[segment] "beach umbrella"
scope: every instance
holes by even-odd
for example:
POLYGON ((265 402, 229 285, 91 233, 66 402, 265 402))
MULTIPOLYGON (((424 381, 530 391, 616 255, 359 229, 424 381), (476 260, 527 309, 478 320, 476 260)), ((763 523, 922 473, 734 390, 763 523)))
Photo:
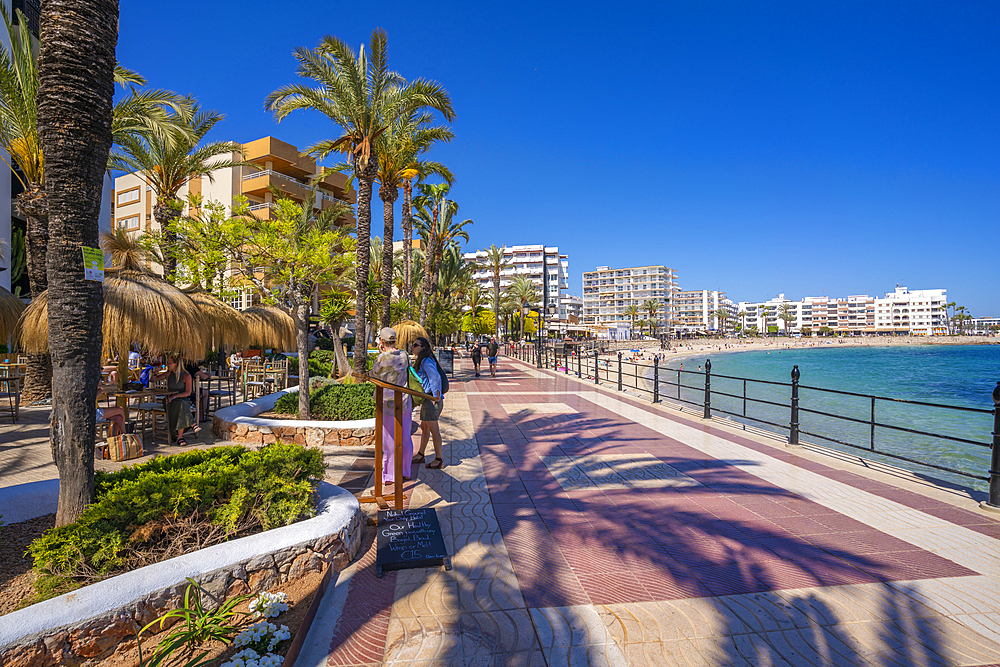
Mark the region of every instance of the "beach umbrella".
MULTIPOLYGON (((132 270, 118 270, 107 273, 103 285, 104 311, 102 356, 108 357, 117 354, 125 356, 134 341, 149 350, 159 352, 175 352, 187 359, 201 359, 208 347, 210 329, 198 307, 192 299, 177 288, 151 273, 132 270)), ((32 354, 48 353, 47 291, 36 297, 24 311, 19 322, 19 338, 22 348, 32 354)))
POLYGON ((296 346, 296 331, 293 319, 287 313, 273 306, 265 306, 261 307, 252 307, 241 312, 246 321, 250 344, 261 345, 265 348, 272 348, 282 352, 294 350, 296 346))
POLYGON ((0 339, 7 340, 15 330, 19 319, 22 313, 25 309, 25 305, 16 297, 10 292, 4 288, 0 287, 0 339))
POLYGON ((210 344, 213 348, 223 342, 239 349, 244 349, 251 343, 247 318, 239 311, 199 288, 184 288, 183 292, 196 304, 209 329, 210 344))

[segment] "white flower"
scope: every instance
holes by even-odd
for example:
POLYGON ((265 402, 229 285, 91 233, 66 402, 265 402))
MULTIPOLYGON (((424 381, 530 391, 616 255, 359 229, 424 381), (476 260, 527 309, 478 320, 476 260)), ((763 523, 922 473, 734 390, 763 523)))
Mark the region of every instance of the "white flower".
POLYGON ((284 592, 275 593, 265 592, 253 599, 248 607, 253 613, 254 618, 262 617, 267 618, 275 617, 281 613, 288 610, 287 596, 284 592))

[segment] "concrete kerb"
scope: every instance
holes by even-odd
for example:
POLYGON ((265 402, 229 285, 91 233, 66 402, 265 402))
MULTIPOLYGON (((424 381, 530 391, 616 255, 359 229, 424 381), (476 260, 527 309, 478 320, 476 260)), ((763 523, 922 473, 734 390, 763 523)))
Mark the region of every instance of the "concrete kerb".
POLYGON ((298 392, 298 385, 255 399, 218 410, 214 415, 213 430, 218 437, 238 443, 258 444, 268 444, 282 439, 304 445, 319 447, 326 445, 349 446, 374 445, 374 433, 375 419, 339 421, 269 419, 256 416, 272 409, 279 398, 287 394, 298 392))
POLYGON ((56 512, 58 503, 59 479, 50 479, 0 488, 0 513, 7 524, 17 523, 48 514, 56 512))
POLYGON ((199 581, 210 597, 223 598, 234 593, 233 588, 240 581, 239 592, 255 592, 320 569, 324 560, 338 571, 354 558, 361 543, 362 521, 359 502, 349 491, 325 482, 320 482, 318 515, 311 519, 217 545, 116 576, 5 616, 0 628, 0 663, 17 664, 18 653, 37 656, 37 664, 72 662, 97 649, 93 645, 112 626, 127 626, 123 636, 128 636, 171 606, 186 585, 186 576, 199 581), (298 562, 308 556, 309 562, 298 562))

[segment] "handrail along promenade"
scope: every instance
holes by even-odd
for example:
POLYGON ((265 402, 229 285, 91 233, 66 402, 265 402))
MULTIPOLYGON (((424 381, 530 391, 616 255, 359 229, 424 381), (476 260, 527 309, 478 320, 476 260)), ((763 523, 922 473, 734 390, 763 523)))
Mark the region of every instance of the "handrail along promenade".
POLYGON ((594 343, 584 345, 537 340, 523 345, 505 344, 505 352, 510 356, 538 367, 593 380, 595 384, 608 384, 620 391, 630 390, 650 396, 652 403, 660 403, 661 399, 698 408, 706 419, 717 413, 787 431, 788 444, 798 445, 800 434, 843 446, 989 483, 989 505, 1000 508, 1000 381, 992 393, 993 408, 978 408, 905 399, 800 384, 798 366, 793 366, 790 383, 711 373, 711 359, 704 361, 704 370, 660 368, 660 355, 655 356, 651 364, 623 360, 622 352, 617 352, 617 359, 607 356, 602 359, 594 343), (994 450, 988 475, 938 464, 877 447, 876 429, 994 450), (970 415, 993 415, 992 443, 961 436, 929 431, 888 422, 879 416, 887 405, 906 405, 970 415), (838 420, 843 423, 867 427, 866 442, 853 441, 802 428, 799 418, 800 413, 838 420), (867 403, 866 415, 834 413, 817 405, 816 396, 804 405, 799 390, 860 399, 867 403), (782 388, 791 399, 787 402, 751 395, 747 386, 782 388), (740 393, 711 386, 712 379, 729 381, 743 387, 740 393), (711 402, 713 397, 728 398, 741 405, 742 409, 727 409, 711 402), (764 410, 786 410, 790 421, 779 422, 764 410), (697 392, 702 400, 691 400, 691 392, 697 392), (760 406, 763 410, 747 410, 751 406, 760 406))

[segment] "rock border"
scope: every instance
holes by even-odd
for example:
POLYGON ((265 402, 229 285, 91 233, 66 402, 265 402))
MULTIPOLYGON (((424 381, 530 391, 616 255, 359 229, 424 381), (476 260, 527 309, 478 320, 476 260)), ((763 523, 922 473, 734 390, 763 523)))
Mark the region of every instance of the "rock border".
POLYGON ((350 492, 326 482, 320 482, 318 515, 311 519, 217 545, 119 575, 5 615, 0 626, 0 664, 9 667, 50 667, 54 665, 75 665, 109 654, 118 644, 169 609, 181 606, 188 576, 200 583, 206 600, 217 602, 234 595, 262 592, 274 586, 322 570, 325 564, 339 572, 355 557, 361 545, 363 521, 359 502, 350 492))
POLYGON ((213 432, 220 438, 241 444, 262 445, 273 443, 278 439, 312 447, 337 446, 374 446, 374 435, 375 419, 343 421, 297 420, 267 419, 256 416, 272 409, 279 398, 285 394, 298 392, 298 385, 275 393, 218 410, 214 415, 213 432))

